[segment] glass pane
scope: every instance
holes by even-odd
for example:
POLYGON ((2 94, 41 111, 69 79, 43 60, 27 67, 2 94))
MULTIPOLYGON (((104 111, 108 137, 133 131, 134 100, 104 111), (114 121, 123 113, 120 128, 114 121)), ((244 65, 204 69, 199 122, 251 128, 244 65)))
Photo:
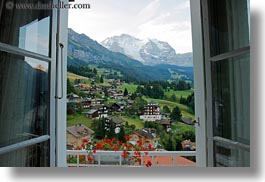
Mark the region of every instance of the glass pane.
POLYGON ((215 56, 223 53, 231 51, 248 46, 250 42, 249 31, 249 15, 250 11, 247 0, 221 0, 223 1, 217 0, 209 0, 209 30, 210 32, 211 56, 215 56))
POLYGON ((218 136, 235 141, 245 144, 249 144, 250 132, 250 83, 249 54, 236 58, 221 61, 212 63, 213 87, 213 98, 214 120, 214 136, 218 136))
POLYGON ((215 159, 215 166, 218 167, 249 167, 250 165, 250 152, 233 148, 229 148, 223 144, 218 142, 215 142, 215 154, 216 152, 215 159))
POLYGON ((16 151, 13 151, 3 155, 0 155, 0 166, 3 167, 49 167, 50 160, 49 141, 33 145, 16 151))
MULTIPOLYGON (((213 103, 213 128, 214 136, 218 136, 227 139, 247 145, 250 145, 250 56, 251 55, 247 54, 240 57, 220 61, 212 63, 212 69, 213 103)), ((217 154, 218 156, 218 149, 217 154)))
MULTIPOLYGON (((2 2, 3 7, 0 7, 0 42, 12 45, 32 52, 41 54, 46 56, 50 56, 50 42, 51 20, 52 10, 47 10, 17 9, 15 8, 9 9, 5 7, 11 3, 11 4, 15 5, 15 3, 37 3, 33 0, 23 0, 19 1, 13 0, 4 0, 3 4, 2 2)), ((51 0, 43 0, 42 3, 46 3, 48 4, 51 0)))
POLYGON ((6 53, 0 52, 0 128, 0 148, 12 144, 33 138, 39 136, 48 134, 48 121, 49 87, 49 76, 48 72, 49 68, 49 64, 45 62, 40 61, 31 58, 13 55, 6 53))

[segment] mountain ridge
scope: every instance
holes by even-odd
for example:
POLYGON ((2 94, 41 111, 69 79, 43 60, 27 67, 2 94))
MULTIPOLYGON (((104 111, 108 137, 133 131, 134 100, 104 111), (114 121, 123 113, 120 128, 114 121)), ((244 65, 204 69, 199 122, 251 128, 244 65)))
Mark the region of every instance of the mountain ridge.
POLYGON ((193 66, 193 61, 191 53, 177 54, 175 50, 172 48, 168 42, 162 41, 155 39, 149 39, 141 40, 137 38, 127 34, 121 34, 120 36, 116 36, 110 37, 101 42, 101 45, 114 52, 118 52, 126 55, 132 58, 137 60, 146 65, 150 65, 167 64, 179 66, 193 66))
POLYGON ((164 64, 151 66, 142 64, 140 61, 131 58, 121 53, 111 51, 101 45, 96 41, 90 38, 84 34, 78 34, 73 30, 69 28, 68 35, 68 65, 79 66, 97 65, 97 66, 116 70, 121 72, 127 79, 134 80, 142 80, 146 81, 151 80, 167 80, 171 79, 171 74, 169 70, 173 70, 177 74, 184 74, 188 79, 193 80, 193 67, 176 67, 178 66, 164 64), (187 73, 183 72, 183 70, 187 70, 187 73))

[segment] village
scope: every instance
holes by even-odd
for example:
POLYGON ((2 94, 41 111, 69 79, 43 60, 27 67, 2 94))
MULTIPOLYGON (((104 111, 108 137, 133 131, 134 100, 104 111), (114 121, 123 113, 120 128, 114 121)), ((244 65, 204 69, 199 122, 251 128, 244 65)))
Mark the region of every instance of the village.
POLYGON ((156 102, 143 99, 142 96, 132 91, 128 86, 127 90, 128 83, 119 79, 103 79, 102 76, 97 84, 95 79, 91 77, 88 81, 84 81, 81 79, 75 79, 71 84, 69 80, 68 81, 73 92, 68 93, 67 106, 68 125, 67 132, 67 148, 71 150, 81 145, 84 138, 95 142, 107 138, 116 138, 123 140, 124 136, 130 136, 130 143, 135 144, 140 140, 146 147, 151 145, 151 146, 160 150, 169 150, 173 151, 178 150, 195 150, 196 148, 194 138, 195 138, 193 122, 190 118, 182 117, 181 112, 174 113, 178 117, 173 117, 172 113, 168 107, 164 105, 162 109, 160 104, 156 102), (188 131, 180 131, 180 129, 176 129, 176 123, 178 123, 181 122, 182 126, 192 128, 188 131), (75 119, 76 115, 80 117, 79 119, 75 119))

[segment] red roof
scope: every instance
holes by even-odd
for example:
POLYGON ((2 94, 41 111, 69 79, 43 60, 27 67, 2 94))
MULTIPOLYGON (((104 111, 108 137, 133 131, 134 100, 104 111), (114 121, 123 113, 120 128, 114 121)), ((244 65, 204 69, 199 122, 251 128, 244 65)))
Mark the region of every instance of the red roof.
MULTIPOLYGON (((154 157, 154 164, 151 165, 153 166, 173 166, 173 157, 169 156, 158 156, 154 157)), ((196 166, 196 163, 183 157, 179 156, 178 156, 176 160, 176 166, 196 166)), ((146 156, 145 158, 144 156, 144 163, 146 163, 146 161, 151 160, 151 157, 150 156, 146 156)), ((137 163, 136 164, 137 166, 137 163)))

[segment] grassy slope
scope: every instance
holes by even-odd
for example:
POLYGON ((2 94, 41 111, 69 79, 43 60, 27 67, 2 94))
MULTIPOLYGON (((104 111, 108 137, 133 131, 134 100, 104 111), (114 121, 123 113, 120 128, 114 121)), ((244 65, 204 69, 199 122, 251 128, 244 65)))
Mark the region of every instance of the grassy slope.
POLYGON ((83 124, 88 127, 91 128, 92 120, 92 119, 86 117, 85 114, 78 114, 74 115, 67 115, 67 126, 74 126, 78 124, 83 124))
POLYGON ((82 81, 88 81, 89 79, 85 77, 72 73, 68 72, 67 74, 67 78, 72 82, 74 82, 74 80, 79 79, 82 81))
POLYGON ((129 93, 133 93, 136 92, 138 85, 130 84, 126 83, 125 82, 120 90, 124 91, 124 90, 126 87, 129 93))
POLYGON ((194 89, 190 89, 192 90, 178 91, 170 90, 169 92, 167 91, 163 92, 166 94, 164 95, 170 98, 174 93, 176 95, 178 102, 182 95, 183 98, 187 98, 188 96, 194 92, 194 89))
POLYGON ((195 128, 192 126, 179 122, 175 123, 173 123, 172 126, 172 130, 176 131, 180 133, 183 133, 187 131, 191 131, 195 132, 195 128))
POLYGON ((126 122, 127 121, 129 125, 130 125, 134 124, 136 127, 136 129, 140 129, 144 128, 144 122, 140 119, 139 118, 137 115, 135 118, 123 116, 120 117, 126 122))

